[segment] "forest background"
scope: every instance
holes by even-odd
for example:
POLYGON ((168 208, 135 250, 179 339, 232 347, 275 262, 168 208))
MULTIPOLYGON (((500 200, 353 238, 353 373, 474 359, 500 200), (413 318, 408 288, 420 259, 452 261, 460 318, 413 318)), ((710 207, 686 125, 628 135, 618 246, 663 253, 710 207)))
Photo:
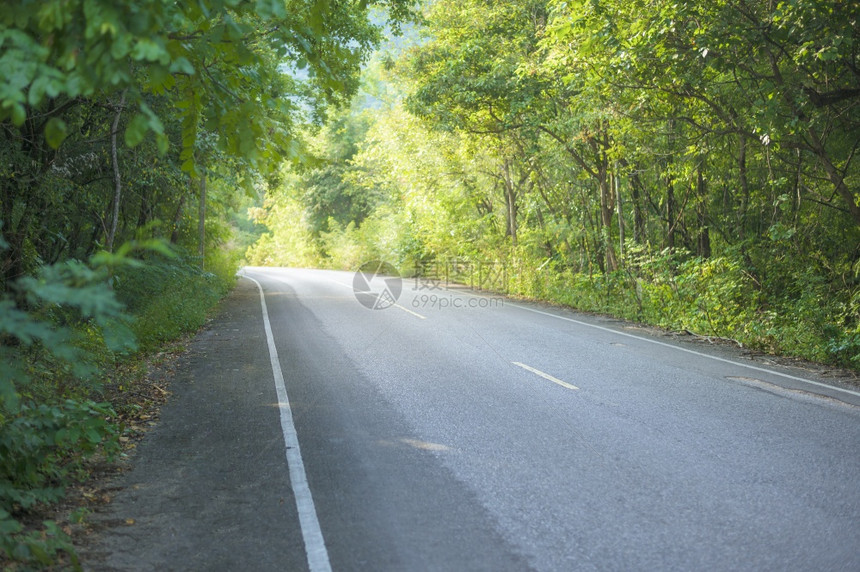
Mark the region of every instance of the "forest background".
POLYGON ((697 334, 729 338, 751 348, 857 368, 860 364, 860 172, 856 155, 860 144, 860 33, 857 3, 744 1, 671 3, 646 1, 494 2, 441 0, 430 4, 421 28, 378 51, 364 74, 363 94, 307 141, 318 167, 281 169, 282 179, 252 216, 269 229, 248 252, 249 263, 354 269, 367 260, 381 259, 409 273, 443 271, 446 265, 479 271, 493 265, 494 283, 461 274, 460 279, 502 291, 697 334))
POLYGON ((456 266, 462 280, 492 289, 706 336, 730 338, 750 348, 860 369, 860 14, 857 1, 692 0, 432 1, 413 13, 410 2, 233 0, 167 1, 24 0, 6 4, 0 18, 0 552, 10 563, 76 561, 68 535, 52 521, 33 525, 43 507, 61 498, 69 483, 86 478, 88 458, 116 454, 140 403, 130 400, 146 357, 204 322, 207 312, 232 285, 241 263, 354 269, 367 260, 384 260, 408 275, 456 266), (469 272, 494 267, 492 282, 469 272))

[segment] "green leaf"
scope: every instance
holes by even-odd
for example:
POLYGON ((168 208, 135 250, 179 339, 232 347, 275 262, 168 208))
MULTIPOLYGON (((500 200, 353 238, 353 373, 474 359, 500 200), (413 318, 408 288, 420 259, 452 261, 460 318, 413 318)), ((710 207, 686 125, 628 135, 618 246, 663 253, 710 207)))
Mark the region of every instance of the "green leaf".
POLYGON ((158 153, 162 156, 166 154, 169 148, 169 138, 163 133, 156 133, 156 142, 158 153))
POLYGON ((131 53, 132 58, 139 61, 141 60, 154 62, 159 61, 168 62, 169 55, 164 46, 159 42, 145 38, 139 38, 131 53))
MULTIPOLYGON (((19 127, 26 121, 27 113, 25 107, 19 103, 15 102, 11 104, 11 115, 12 121, 14 126, 19 127)), ((5 107, 5 101, 4 104, 5 107)))
POLYGON ((4 509, 0 508, 0 534, 9 535, 20 532, 22 530, 22 526, 18 521, 14 520, 10 514, 4 509))
POLYGON ((68 128, 66 123, 61 118, 53 117, 47 121, 45 128, 45 136, 48 143, 52 148, 57 149, 62 143, 68 135, 68 128))
POLYGON ((194 67, 188 59, 184 57, 178 57, 171 62, 169 69, 170 73, 180 73, 190 75, 194 75, 195 71, 194 67))
POLYGON ((29 550, 31 554, 35 559, 41 563, 46 565, 51 563, 51 558, 44 546, 40 543, 36 542, 31 542, 28 546, 29 550))
POLYGON ((122 34, 112 43, 111 50, 111 54, 113 58, 118 60, 126 57, 130 51, 131 37, 128 35, 122 34))
POLYGON ((141 143, 150 128, 150 120, 147 115, 141 113, 137 113, 127 127, 125 133, 125 141, 126 145, 133 148, 141 143))
POLYGON ((88 440, 91 444, 96 444, 101 443, 102 437, 94 427, 88 427, 85 432, 88 440))
POLYGON ((255 12, 260 16, 266 19, 274 18, 279 19, 286 17, 285 3, 281 0, 257 0, 255 12))
POLYGON ((30 106, 36 106, 41 102, 51 80, 46 76, 39 76, 31 84, 28 93, 28 102, 30 106))

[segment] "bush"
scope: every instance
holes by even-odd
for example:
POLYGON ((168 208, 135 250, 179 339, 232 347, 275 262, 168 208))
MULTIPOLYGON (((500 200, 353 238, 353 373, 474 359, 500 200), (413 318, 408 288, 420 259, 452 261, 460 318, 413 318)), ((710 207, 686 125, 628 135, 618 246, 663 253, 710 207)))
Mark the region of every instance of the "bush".
POLYGON ((43 531, 26 531, 21 524, 22 515, 61 499, 69 485, 86 477, 86 462, 97 454, 109 457, 118 450, 116 414, 111 404, 102 400, 100 371, 138 357, 135 352, 156 349, 161 343, 202 326, 211 307, 229 290, 235 279, 237 256, 215 252, 206 261, 212 272, 199 269, 199 260, 172 251, 155 242, 143 253, 144 261, 128 258, 134 245, 124 245, 117 254, 99 253, 87 264, 76 261, 42 267, 36 276, 22 278, 0 298, 0 556, 20 562, 50 564, 63 552, 77 565, 71 540, 52 521, 43 522, 43 531))
POLYGON ((69 482, 80 477, 84 461, 98 453, 111 453, 117 449, 116 429, 109 421, 114 413, 109 403, 95 403, 90 397, 98 394, 98 366, 107 354, 131 351, 134 347, 126 316, 108 284, 108 264, 118 259, 97 257, 88 265, 75 261, 43 267, 37 276, 18 279, 12 293, 5 293, 0 300, 0 528, 3 532, 0 553, 10 558, 48 563, 58 551, 73 552, 69 539, 46 522, 46 538, 24 532, 16 517, 38 505, 59 500, 69 482))
POLYGON ((114 276, 114 280, 117 297, 134 317, 132 328, 141 349, 145 351, 150 350, 185 333, 193 331, 203 325, 209 311, 233 285, 237 265, 224 257, 210 259, 217 273, 200 269, 199 261, 186 255, 170 258, 160 255, 153 255, 143 266, 119 269, 114 276))
POLYGON ((625 248, 627 253, 622 270, 606 274, 596 271, 589 273, 576 272, 553 260, 537 260, 520 252, 508 262, 510 293, 558 303, 584 311, 608 314, 673 330, 686 330, 701 335, 734 339, 747 347, 860 369, 860 287, 851 292, 828 283, 819 272, 778 260, 771 254, 759 253, 761 266, 769 271, 763 279, 741 252, 710 258, 694 257, 682 249, 655 250, 629 242, 625 248))

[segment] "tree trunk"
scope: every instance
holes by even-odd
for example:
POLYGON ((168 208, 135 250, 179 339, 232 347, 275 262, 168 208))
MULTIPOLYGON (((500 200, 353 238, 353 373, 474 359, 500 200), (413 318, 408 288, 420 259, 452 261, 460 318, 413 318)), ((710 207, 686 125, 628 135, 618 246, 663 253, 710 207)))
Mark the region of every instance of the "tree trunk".
POLYGON ((589 142, 594 152, 597 165, 597 177, 600 196, 600 207, 606 272, 612 272, 618 270, 618 264, 612 240, 612 220, 615 209, 615 197, 609 177, 609 164, 606 151, 609 147, 608 134, 601 122, 600 141, 592 137, 589 142))
POLYGON ((666 180, 667 186, 666 211, 666 217, 668 226, 666 236, 666 246, 669 248, 675 248, 675 243, 676 209, 674 191, 674 182, 671 175, 667 174, 666 180))
MULTIPOLYGON (((177 244, 179 239, 179 231, 184 205, 187 194, 181 194, 172 223, 170 241, 171 244, 177 244)), ((189 179, 189 186, 191 186, 191 179, 189 179)))
POLYGON ((696 208, 698 228, 697 241, 697 255, 704 258, 709 258, 711 255, 711 247, 708 223, 708 197, 707 188, 703 173, 704 169, 704 158, 701 158, 697 166, 697 199, 696 208))
POLYGON ((503 161, 503 170, 502 175, 506 204, 507 232, 511 239, 512 246, 516 248, 518 239, 518 234, 517 213, 518 209, 517 200, 517 192, 512 179, 510 171, 510 164, 508 160, 503 161))
POLYGON ((633 204, 633 214, 634 218, 633 235, 633 240, 638 244, 643 244, 645 241, 645 224, 642 206, 640 191, 643 187, 638 174, 634 173, 631 176, 631 196, 633 204))
POLYGON ((201 269, 205 266, 204 262, 205 248, 205 227, 206 205, 206 186, 207 178, 205 168, 200 180, 200 191, 198 227, 198 254, 201 259, 201 269))
POLYGON ((141 190, 140 195, 140 203, 138 212, 138 216, 136 228, 140 229, 144 227, 149 223, 151 216, 151 208, 150 206, 152 191, 148 186, 144 186, 141 190))
POLYGON ((122 192, 122 183, 119 168, 117 146, 117 133, 120 119, 125 103, 127 89, 121 95, 112 125, 110 138, 111 144, 111 156, 114 178, 114 197, 110 225, 107 233, 105 246, 107 251, 112 253, 117 230, 122 192))
POLYGON ((623 214, 623 206, 619 180, 617 164, 616 164, 613 176, 615 194, 619 229, 619 256, 623 261, 624 255, 625 228, 623 214))
POLYGON ((667 228, 665 240, 665 244, 667 248, 675 248, 676 206, 674 188, 674 177, 672 173, 673 161, 673 145, 675 126, 674 119, 669 119, 667 127, 667 146, 669 153, 666 162, 666 216, 667 228))
POLYGON ((747 211, 749 207, 750 197, 750 192, 747 174, 746 151, 746 135, 739 135, 739 155, 738 159, 739 177, 739 181, 742 193, 741 204, 738 215, 739 239, 744 240, 746 234, 745 229, 747 222, 747 211))
POLYGON ((614 199, 610 184, 607 178, 606 166, 604 164, 600 166, 601 176, 599 182, 600 194, 602 231, 604 239, 605 268, 606 272, 612 272, 618 269, 618 265, 611 237, 612 218, 614 213, 614 199))
POLYGON ((600 249, 600 244, 602 240, 598 226, 593 216, 593 202, 588 191, 585 187, 580 186, 579 191, 581 202, 581 207, 583 226, 586 230, 583 234, 584 249, 587 255, 589 276, 591 276, 593 271, 593 263, 596 261, 602 273, 604 269, 604 259, 600 249))

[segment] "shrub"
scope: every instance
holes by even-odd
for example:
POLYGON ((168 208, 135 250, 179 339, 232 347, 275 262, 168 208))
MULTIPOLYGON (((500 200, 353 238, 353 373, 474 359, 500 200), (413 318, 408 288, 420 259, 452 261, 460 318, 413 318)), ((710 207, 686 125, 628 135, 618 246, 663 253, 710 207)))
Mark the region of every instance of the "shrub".
POLYGON ((237 263, 223 258, 211 258, 214 272, 201 269, 199 261, 187 255, 181 254, 172 258, 161 255, 150 256, 144 265, 119 269, 114 276, 114 280, 117 297, 134 317, 132 329, 142 350, 151 350, 163 343, 202 326, 209 311, 233 284, 237 263))
POLYGON ((238 257, 216 251, 206 260, 212 271, 201 271, 198 259, 169 250, 160 243, 149 243, 141 261, 128 257, 135 244, 123 245, 116 254, 100 253, 85 264, 76 260, 42 267, 36 276, 19 279, 12 290, 0 296, 0 556, 26 563, 51 564, 63 552, 78 566, 71 541, 53 522, 45 521, 41 531, 26 531, 19 520, 29 511, 61 499, 67 486, 86 477, 86 461, 99 453, 109 457, 118 450, 116 416, 112 404, 102 401, 100 372, 125 360, 137 359, 136 351, 156 349, 161 343, 202 326, 210 309, 233 284, 238 257))
POLYGON ((89 265, 74 261, 43 267, 37 275, 18 280, 12 293, 5 293, 0 300, 0 529, 3 533, 0 551, 10 558, 48 563, 58 551, 73 552, 69 539, 49 523, 45 523, 46 538, 23 532, 17 516, 37 505, 57 501, 69 483, 80 476, 84 462, 96 453, 116 451, 116 428, 109 422, 114 413, 109 403, 97 403, 89 397, 98 394, 97 367, 107 354, 131 351, 135 346, 121 305, 108 285, 108 264, 116 262, 117 258, 95 257, 89 265))

